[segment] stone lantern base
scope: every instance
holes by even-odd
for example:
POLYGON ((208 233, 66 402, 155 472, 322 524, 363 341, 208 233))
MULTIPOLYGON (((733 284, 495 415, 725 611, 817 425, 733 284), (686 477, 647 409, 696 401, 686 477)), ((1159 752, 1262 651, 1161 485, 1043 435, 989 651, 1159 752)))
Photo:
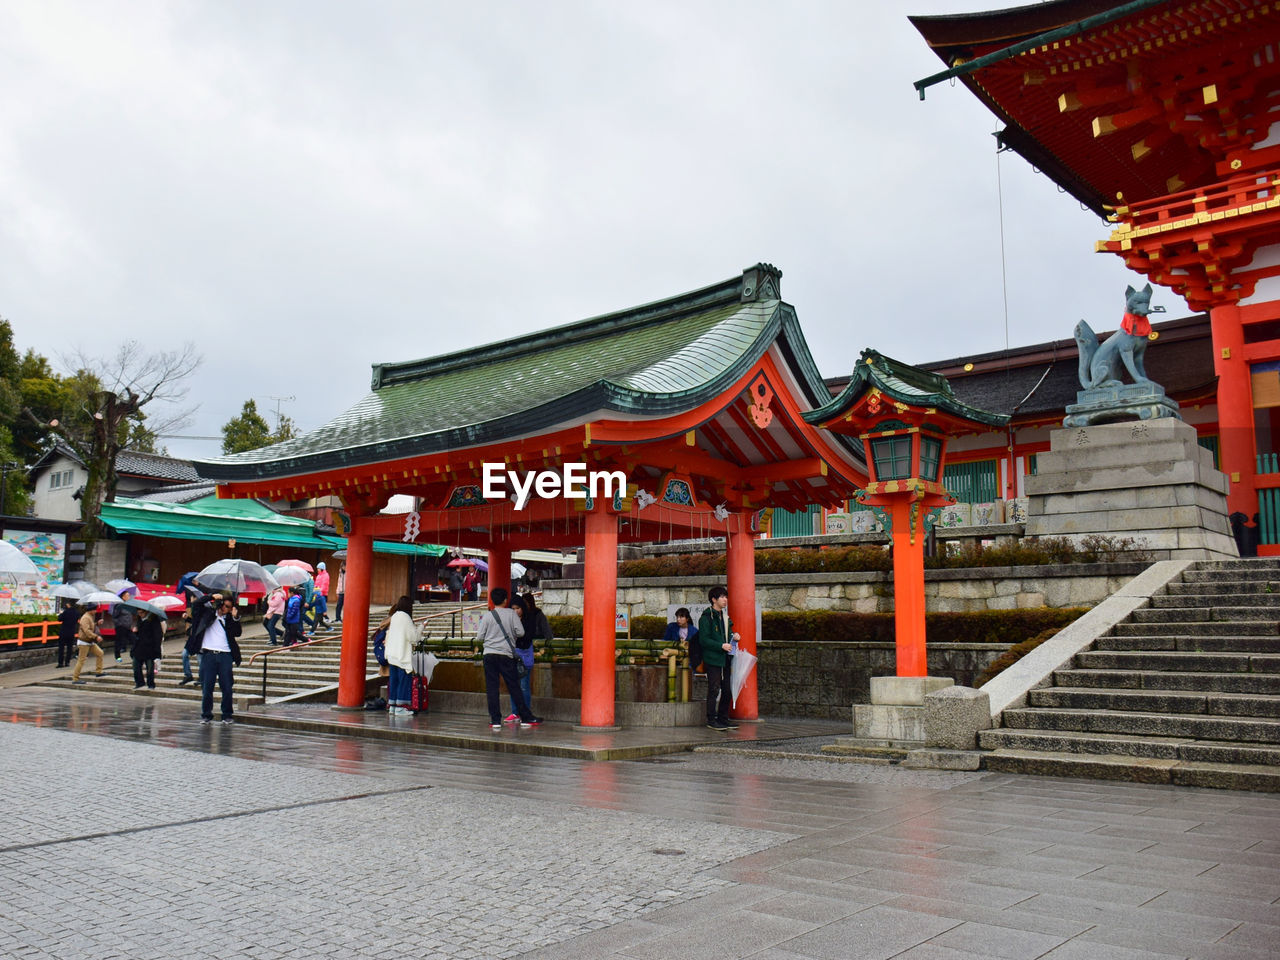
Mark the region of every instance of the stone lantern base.
POLYGON ((870 678, 870 704, 857 704, 853 706, 854 737, 885 747, 920 747, 926 742, 924 701, 926 695, 954 685, 954 679, 943 677, 913 677, 882 676, 870 678))

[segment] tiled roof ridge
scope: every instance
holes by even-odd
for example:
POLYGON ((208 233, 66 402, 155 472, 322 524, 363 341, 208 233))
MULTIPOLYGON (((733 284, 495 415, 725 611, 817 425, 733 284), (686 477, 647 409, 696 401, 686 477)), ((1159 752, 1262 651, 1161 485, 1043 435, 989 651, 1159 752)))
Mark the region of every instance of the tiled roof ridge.
POLYGON ((540 331, 523 338, 518 343, 508 340, 484 345, 446 355, 373 365, 372 388, 376 390, 388 385, 421 379, 464 367, 507 359, 513 356, 528 356, 532 351, 551 346, 559 346, 619 333, 720 305, 769 298, 768 293, 776 293, 781 272, 769 264, 759 263, 733 278, 678 295, 540 331), (773 276, 772 287, 752 288, 750 277, 757 272, 773 276))

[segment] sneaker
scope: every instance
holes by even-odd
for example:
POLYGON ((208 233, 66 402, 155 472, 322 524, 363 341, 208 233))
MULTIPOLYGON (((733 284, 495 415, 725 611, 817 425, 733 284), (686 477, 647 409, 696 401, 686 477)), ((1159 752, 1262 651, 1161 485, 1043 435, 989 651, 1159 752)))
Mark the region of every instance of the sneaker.
POLYGON ((121 657, 116 657, 115 662, 119 663, 123 662, 121 657))
POLYGON ((93 675, 98 678, 99 678, 107 676, 108 675, 104 672, 98 672, 93 675))
POLYGON ((494 723, 489 726, 492 731, 500 731, 504 728, 501 723, 494 723))
POLYGON ((711 720, 706 723, 707 728, 721 732, 725 732, 729 729, 727 725, 723 725, 717 720, 711 720))
POLYGON ((156 685, 154 684, 148 684, 147 687, 149 689, 156 689, 156 685))
POLYGON ((519 720, 518 714, 513 713, 505 717, 503 721, 504 723, 511 724, 517 723, 519 720))
POLYGON ((134 688, 133 689, 137 690, 144 689, 146 685, 144 684, 135 684, 134 688))
POLYGON ((738 729, 739 725, 732 720, 719 720, 718 723, 725 729, 738 729))
POLYGON ((72 681, 73 685, 86 685, 88 681, 81 679, 72 681))
POLYGON ((194 678, 189 678, 185 677, 179 681, 178 680, 177 686, 181 687, 190 684, 194 682, 194 678))
POLYGON ((540 725, 543 723, 542 718, 534 717, 529 721, 520 721, 520 728, 528 728, 540 725))
POLYGON ((207 725, 212 723, 212 718, 206 718, 202 717, 199 722, 203 725, 207 725))
POLYGON ((222 725, 226 726, 228 725, 232 725, 236 722, 233 717, 224 717, 221 721, 222 725))

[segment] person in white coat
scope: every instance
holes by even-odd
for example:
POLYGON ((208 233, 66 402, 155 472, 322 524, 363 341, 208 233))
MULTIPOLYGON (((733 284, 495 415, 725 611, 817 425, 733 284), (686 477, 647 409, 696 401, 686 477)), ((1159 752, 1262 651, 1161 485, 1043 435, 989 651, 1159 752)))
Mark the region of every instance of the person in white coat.
POLYGON ((388 715, 410 715, 412 658, 416 632, 412 617, 412 602, 408 596, 402 596, 393 607, 385 641, 385 654, 389 668, 388 691, 388 715))

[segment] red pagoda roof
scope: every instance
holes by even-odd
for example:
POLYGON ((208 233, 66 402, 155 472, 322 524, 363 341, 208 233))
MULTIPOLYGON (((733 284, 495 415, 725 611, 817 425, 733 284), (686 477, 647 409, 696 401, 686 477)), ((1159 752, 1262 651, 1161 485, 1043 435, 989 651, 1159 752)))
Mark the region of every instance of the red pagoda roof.
POLYGON ((965 15, 914 17, 910 20, 949 69, 916 83, 922 97, 928 86, 956 76, 1007 125, 999 139, 1096 212, 1215 182, 1224 170, 1274 162, 1273 149, 1251 150, 1266 137, 1275 113, 1273 94, 1280 89, 1280 4, 1255 0, 1110 0, 1059 0, 1034 5, 965 15))

